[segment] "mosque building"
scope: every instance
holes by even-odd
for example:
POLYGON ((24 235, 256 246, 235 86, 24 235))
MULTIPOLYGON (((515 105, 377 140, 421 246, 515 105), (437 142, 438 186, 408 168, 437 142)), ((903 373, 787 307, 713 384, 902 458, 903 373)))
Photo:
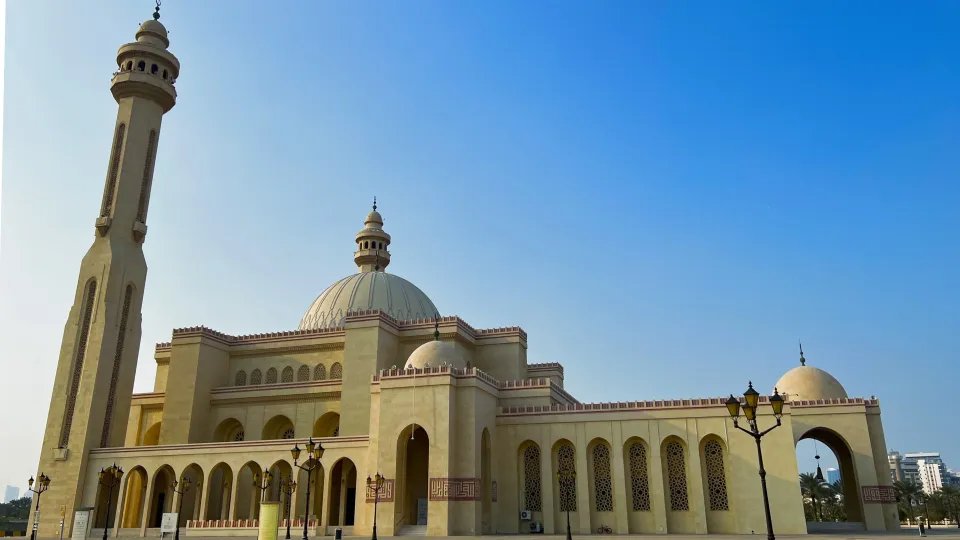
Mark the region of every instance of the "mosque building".
MULTIPOLYGON (((175 106, 180 63, 172 53, 158 10, 119 51, 111 88, 118 110, 101 205, 93 227, 93 243, 81 263, 74 301, 66 322, 38 469, 51 478, 40 512, 38 537, 58 537, 61 506, 68 517, 62 534, 71 536, 72 512, 92 508, 93 536, 157 536, 163 513, 177 512, 180 524, 195 536, 254 536, 263 501, 279 501, 282 515, 314 537, 342 528, 345 534, 370 535, 376 518, 379 535, 470 535, 566 531, 568 515, 574 534, 594 534, 608 526, 613 533, 688 534, 760 532, 766 530, 755 440, 735 429, 722 397, 582 404, 565 389, 563 365, 527 363, 527 334, 519 327, 476 329, 457 316, 444 316, 421 288, 389 271, 391 238, 375 205, 354 239, 356 272, 328 286, 308 308, 295 331, 234 336, 205 327, 179 328, 155 350, 156 374, 153 392, 133 394, 147 266, 142 252, 162 118, 175 106), (311 439, 324 449, 310 476, 291 457, 292 447, 305 448, 311 439), (100 486, 97 472, 115 464, 125 471, 116 490, 100 486), (253 485, 270 471, 273 481, 263 490, 253 485), (293 478, 298 484, 289 497, 281 486, 293 478), (184 494, 172 484, 192 481, 184 494)), ((762 439, 775 533, 807 534, 795 448, 800 439, 814 438, 832 449, 838 458, 848 519, 854 528, 870 531, 900 530, 891 487, 879 403, 875 398, 850 398, 835 377, 802 361, 775 384, 786 400, 780 426, 762 439)), ((777 423, 767 397, 762 397, 758 417, 761 428, 777 423)))

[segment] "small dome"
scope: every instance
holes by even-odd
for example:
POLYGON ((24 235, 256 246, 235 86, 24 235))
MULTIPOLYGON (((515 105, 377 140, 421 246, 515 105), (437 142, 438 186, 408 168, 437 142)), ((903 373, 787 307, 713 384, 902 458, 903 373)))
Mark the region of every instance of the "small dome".
POLYGON ((138 42, 150 44, 164 48, 169 46, 168 34, 164 25, 157 20, 150 19, 146 21, 141 25, 136 34, 136 38, 138 42))
POLYGON ((454 344, 437 340, 433 340, 426 343, 417 348, 410 356, 406 362, 405 369, 423 369, 426 367, 439 367, 445 364, 458 369, 462 369, 466 367, 466 363, 459 351, 454 344))
MULTIPOLYGON (((369 213, 364 220, 364 224, 367 225, 373 223, 380 225, 382 227, 383 223, 383 219, 380 213, 375 210, 369 213)), ((373 227, 376 228, 381 228, 379 227, 373 227)))
POLYGON ((305 313, 299 325, 300 330, 337 327, 342 325, 346 314, 353 311, 380 310, 398 320, 406 320, 434 317, 438 310, 431 300, 420 289, 410 282, 396 275, 378 271, 356 273, 338 281, 322 292, 305 313))
POLYGON ((848 397, 845 390, 838 380, 824 370, 811 366, 802 365, 792 369, 782 376, 776 385, 776 390, 785 395, 788 401, 844 398, 848 397))

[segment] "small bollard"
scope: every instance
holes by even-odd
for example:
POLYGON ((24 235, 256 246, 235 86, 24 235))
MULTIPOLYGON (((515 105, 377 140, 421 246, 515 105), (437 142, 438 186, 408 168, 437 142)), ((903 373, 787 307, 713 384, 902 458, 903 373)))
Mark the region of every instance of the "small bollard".
POLYGON ((338 527, 335 532, 335 540, 342 540, 342 528, 338 527))

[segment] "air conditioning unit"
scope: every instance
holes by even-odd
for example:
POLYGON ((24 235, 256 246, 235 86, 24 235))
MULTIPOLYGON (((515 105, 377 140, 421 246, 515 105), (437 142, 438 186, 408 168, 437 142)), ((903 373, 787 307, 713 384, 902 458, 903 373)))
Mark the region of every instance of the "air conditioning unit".
POLYGON ((528 510, 521 510, 520 513, 520 519, 523 520, 532 520, 533 518, 532 512, 528 510))

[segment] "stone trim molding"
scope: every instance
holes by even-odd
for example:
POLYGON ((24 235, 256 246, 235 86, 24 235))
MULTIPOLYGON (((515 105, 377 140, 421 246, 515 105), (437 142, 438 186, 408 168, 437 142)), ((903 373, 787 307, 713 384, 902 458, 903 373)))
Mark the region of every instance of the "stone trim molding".
MULTIPOLYGON (((519 416, 532 414, 559 413, 609 412, 624 411, 649 410, 680 408, 700 408, 723 407, 727 398, 701 398, 697 399, 663 400, 623 402, 584 403, 578 403, 571 405, 531 406, 503 407, 497 416, 519 416)), ((799 408, 825 406, 865 406, 879 405, 876 399, 853 398, 833 399, 809 401, 788 402, 790 406, 799 408)), ((760 403, 766 404, 770 402, 767 396, 760 396, 760 403)))
POLYGON ((448 366, 439 366, 420 369, 394 369, 382 370, 371 378, 374 384, 386 379, 398 379, 438 375, 448 375, 458 379, 469 378, 477 378, 487 383, 495 389, 502 391, 542 388, 548 388, 571 403, 577 404, 581 403, 553 381, 545 377, 506 381, 499 381, 477 368, 471 368, 459 369, 448 366))
POLYGON ((564 370, 563 366, 559 363, 553 362, 548 363, 535 363, 527 364, 527 371, 545 371, 556 370, 563 374, 564 370))
MULTIPOLYGON (((395 486, 395 479, 384 479, 383 483, 380 487, 378 501, 381 502, 394 502, 395 486)), ((372 481, 366 484, 366 503, 375 503, 375 494, 376 490, 375 486, 375 482, 372 481)))
MULTIPOLYGON (((193 451, 206 449, 235 450, 249 449, 254 450, 261 449, 265 447, 276 446, 282 449, 285 453, 289 453, 289 443, 304 445, 309 439, 298 438, 294 439, 259 440, 232 442, 213 442, 142 446, 92 449, 89 454, 118 454, 141 453, 158 453, 162 454, 179 450, 193 451)), ((329 449, 334 448, 353 447, 369 443, 369 436, 364 436, 313 437, 314 442, 322 442, 325 448, 329 449)))
POLYGON ((862 497, 864 504, 896 504, 897 501, 895 489, 891 486, 887 485, 870 485, 868 486, 861 486, 862 497))
POLYGON ((429 478, 429 501, 480 501, 481 479, 477 478, 429 478))

